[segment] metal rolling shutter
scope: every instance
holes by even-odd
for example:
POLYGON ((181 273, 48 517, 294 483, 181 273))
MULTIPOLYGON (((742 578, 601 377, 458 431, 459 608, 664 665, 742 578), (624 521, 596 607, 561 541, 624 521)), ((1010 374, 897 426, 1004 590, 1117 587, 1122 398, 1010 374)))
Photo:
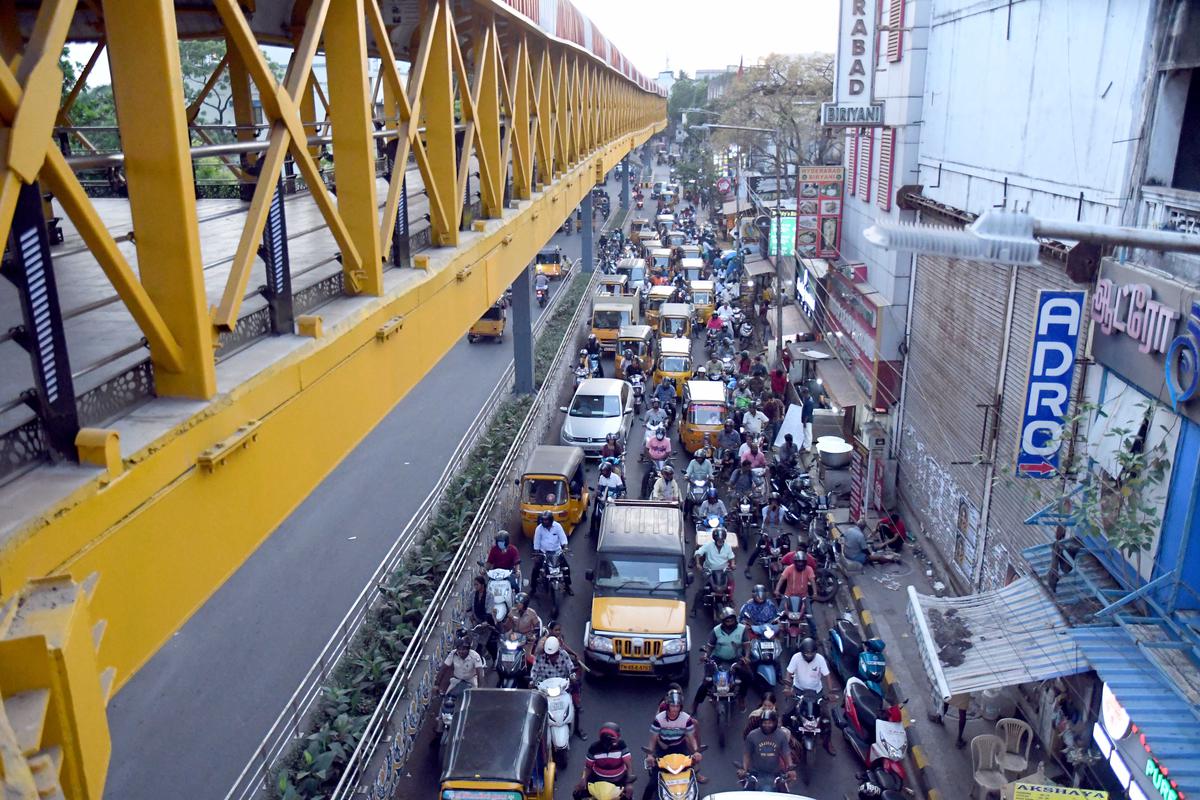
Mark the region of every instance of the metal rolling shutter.
MULTIPOLYGON (((959 505, 965 499, 976 515, 982 507, 985 467, 978 464, 986 410, 977 406, 994 402, 1009 288, 1009 267, 925 255, 919 256, 915 274, 914 303, 905 390, 903 430, 899 432, 901 489, 928 534, 951 562, 958 530, 959 505)), ((970 581, 974 555, 968 551, 959 566, 964 576, 970 581)))
MULTIPOLYGON (((989 528, 989 548, 991 557, 985 564, 983 585, 1000 585, 1004 579, 1004 571, 1010 562, 1019 572, 1022 561, 1021 552, 1023 548, 1049 541, 1050 533, 1048 528, 1024 524, 1025 519, 1047 503, 1059 488, 1058 480, 1019 479, 1014 477, 1014 466, 1027 384, 1037 298, 1039 290, 1078 290, 1084 288, 1068 279, 1061 265, 1044 263, 1040 267, 1019 267, 1015 296, 1010 351, 1005 376, 996 458, 996 479, 992 495, 989 528)), ((1077 363, 1072 394, 1072 407, 1068 413, 1074 413, 1074 400, 1085 371, 1077 363)), ((1084 323, 1078 353, 1083 354, 1083 341, 1088 327, 1084 323)))

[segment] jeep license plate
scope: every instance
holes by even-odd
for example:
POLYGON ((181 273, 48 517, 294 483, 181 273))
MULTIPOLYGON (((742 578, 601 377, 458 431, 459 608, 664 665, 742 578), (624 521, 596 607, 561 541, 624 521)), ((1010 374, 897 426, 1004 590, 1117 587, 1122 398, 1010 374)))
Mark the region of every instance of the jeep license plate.
POLYGON ((637 672, 641 673, 652 672, 652 665, 646 663, 622 662, 619 666, 619 671, 624 672, 637 672))

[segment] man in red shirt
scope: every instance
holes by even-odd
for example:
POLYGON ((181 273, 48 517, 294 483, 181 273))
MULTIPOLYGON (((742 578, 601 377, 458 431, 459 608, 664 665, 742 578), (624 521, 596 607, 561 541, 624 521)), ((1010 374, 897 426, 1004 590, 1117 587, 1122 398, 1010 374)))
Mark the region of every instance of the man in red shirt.
POLYGON ((817 561, 812 555, 808 553, 804 544, 801 543, 796 546, 795 550, 784 555, 780 563, 786 568, 794 563, 797 558, 802 559, 814 573, 817 566, 817 561))
POLYGON ((784 398, 788 383, 787 375, 778 365, 770 374, 770 379, 771 391, 780 398, 784 398))
POLYGON ((782 572, 775 588, 776 594, 781 597, 798 596, 805 598, 809 597, 812 593, 815 580, 815 570, 807 564, 807 560, 800 562, 798 556, 782 572), (802 566, 798 567, 797 560, 802 566))
POLYGON ((488 553, 485 566, 486 570, 497 569, 505 569, 511 571, 510 581, 513 585, 515 592, 520 588, 520 553, 514 545, 510 544, 508 531, 499 530, 494 538, 494 543, 488 553))

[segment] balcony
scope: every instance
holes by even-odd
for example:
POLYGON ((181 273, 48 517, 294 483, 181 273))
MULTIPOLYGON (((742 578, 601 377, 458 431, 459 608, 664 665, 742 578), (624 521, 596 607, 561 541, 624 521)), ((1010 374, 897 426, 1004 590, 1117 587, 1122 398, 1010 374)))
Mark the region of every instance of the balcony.
MULTIPOLYGON (((1139 227, 1200 235, 1200 192, 1161 186, 1143 186, 1138 222, 1139 227)), ((1200 282, 1200 255, 1164 254, 1151 251, 1143 251, 1138 255, 1146 264, 1157 267, 1184 279, 1200 282)))

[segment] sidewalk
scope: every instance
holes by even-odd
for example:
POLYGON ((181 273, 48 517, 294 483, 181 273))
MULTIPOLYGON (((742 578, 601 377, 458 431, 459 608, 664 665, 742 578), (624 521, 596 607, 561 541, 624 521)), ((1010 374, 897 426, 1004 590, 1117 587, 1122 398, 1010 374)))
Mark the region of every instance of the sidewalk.
MULTIPOLYGON (((868 632, 885 641, 889 675, 885 680, 900 701, 907 700, 905 720, 910 736, 909 772, 912 784, 930 800, 948 800, 969 796, 974 785, 969 748, 955 748, 957 729, 957 710, 951 708, 943 724, 931 723, 929 715, 940 710, 940 703, 935 704, 929 679, 926 675, 907 615, 906 586, 913 585, 920 594, 934 594, 932 571, 917 543, 906 547, 900 563, 868 566, 863 571, 848 575, 849 584, 839 590, 839 609, 861 612, 860 627, 874 628, 868 632)), ((967 743, 975 735, 992 732, 993 725, 979 717, 978 708, 972 705, 964 733, 967 743)), ((835 523, 848 520, 848 509, 840 508, 830 513, 835 523)))

